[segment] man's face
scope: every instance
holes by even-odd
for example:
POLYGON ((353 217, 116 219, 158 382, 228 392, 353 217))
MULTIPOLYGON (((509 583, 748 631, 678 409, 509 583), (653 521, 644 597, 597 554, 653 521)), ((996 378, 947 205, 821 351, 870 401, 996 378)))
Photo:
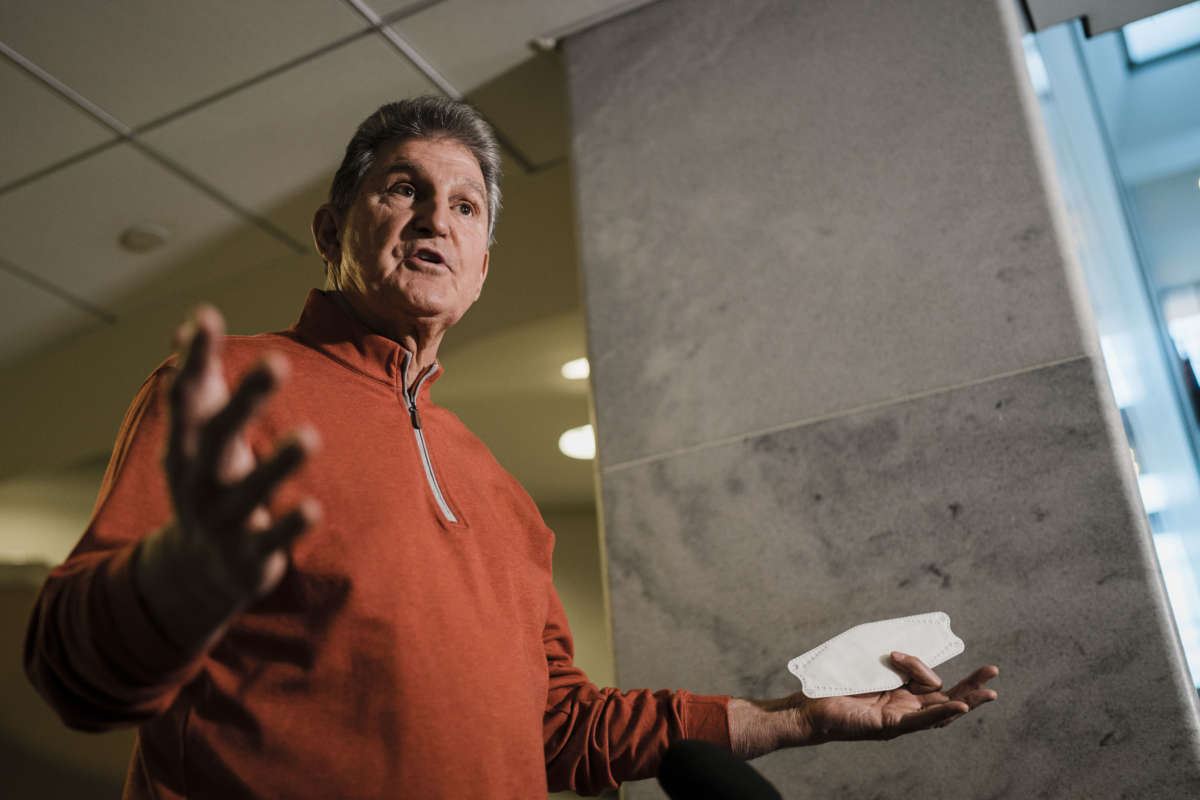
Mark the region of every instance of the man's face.
POLYGON ((488 206, 483 176, 477 161, 466 147, 449 138, 407 140, 382 146, 373 165, 361 181, 355 201, 338 226, 336 250, 324 244, 322 251, 339 272, 338 287, 356 309, 383 330, 415 323, 444 329, 456 323, 480 294, 488 266, 488 206))

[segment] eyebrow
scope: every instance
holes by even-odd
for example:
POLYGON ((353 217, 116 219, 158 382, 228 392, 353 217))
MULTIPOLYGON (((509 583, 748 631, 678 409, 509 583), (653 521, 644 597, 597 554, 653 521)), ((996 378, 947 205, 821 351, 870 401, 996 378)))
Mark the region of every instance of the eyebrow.
MULTIPOLYGON (((407 173, 419 176, 425 179, 426 173, 419 165, 412 162, 404 161, 399 161, 391 164, 385 172, 385 178, 397 173, 407 173)), ((471 179, 464 178, 456 181, 456 185, 464 185, 475 191, 482 197, 487 198, 487 193, 483 185, 471 179)))

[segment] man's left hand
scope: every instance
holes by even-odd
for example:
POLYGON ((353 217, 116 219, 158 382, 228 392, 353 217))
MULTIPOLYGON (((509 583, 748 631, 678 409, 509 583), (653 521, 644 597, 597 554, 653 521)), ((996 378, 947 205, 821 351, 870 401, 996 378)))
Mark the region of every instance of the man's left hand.
POLYGON ((996 666, 982 666, 944 693, 939 676, 918 658, 901 653, 891 653, 892 667, 907 679, 905 684, 894 690, 848 696, 809 698, 801 692, 773 701, 731 700, 729 706, 731 741, 734 752, 744 758, 753 758, 779 748, 815 744, 838 740, 889 739, 907 733, 946 725, 981 705, 997 698, 997 692, 983 685, 1000 673, 996 666))

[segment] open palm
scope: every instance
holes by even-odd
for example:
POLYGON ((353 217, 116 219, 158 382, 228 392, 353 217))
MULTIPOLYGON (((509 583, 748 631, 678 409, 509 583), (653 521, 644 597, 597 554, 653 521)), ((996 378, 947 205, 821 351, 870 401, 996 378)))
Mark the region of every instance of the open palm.
POLYGON ((892 666, 908 679, 902 687, 884 692, 820 698, 796 697, 795 701, 807 721, 812 743, 835 740, 888 739, 913 731, 945 725, 979 705, 996 699, 997 693, 983 685, 999 673, 996 666, 982 666, 948 691, 943 693, 941 679, 919 659, 905 654, 892 653, 892 666))

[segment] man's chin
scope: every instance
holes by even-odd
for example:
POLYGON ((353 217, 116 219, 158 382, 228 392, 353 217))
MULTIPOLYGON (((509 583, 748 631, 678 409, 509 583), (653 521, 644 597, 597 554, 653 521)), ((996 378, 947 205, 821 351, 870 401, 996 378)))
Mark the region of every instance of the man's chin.
POLYGON ((399 316, 398 322, 407 319, 430 321, 438 321, 447 328, 458 322, 465 310, 460 308, 456 299, 450 299, 435 293, 431 294, 406 292, 399 295, 389 305, 387 312, 399 316))

